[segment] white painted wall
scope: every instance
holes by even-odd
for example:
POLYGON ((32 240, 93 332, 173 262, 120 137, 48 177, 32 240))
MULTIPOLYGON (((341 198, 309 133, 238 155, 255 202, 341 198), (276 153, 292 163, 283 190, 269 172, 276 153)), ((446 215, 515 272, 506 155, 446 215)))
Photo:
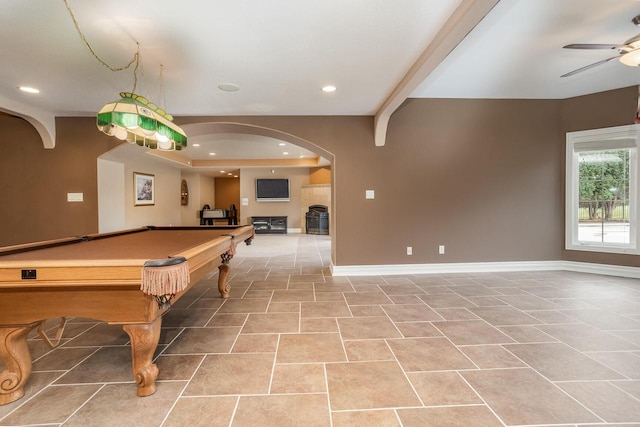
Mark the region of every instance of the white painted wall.
POLYGON ((102 233, 125 229, 125 211, 124 206, 125 168, 123 163, 116 162, 102 159, 98 159, 97 163, 98 183, 98 218, 99 232, 102 233))

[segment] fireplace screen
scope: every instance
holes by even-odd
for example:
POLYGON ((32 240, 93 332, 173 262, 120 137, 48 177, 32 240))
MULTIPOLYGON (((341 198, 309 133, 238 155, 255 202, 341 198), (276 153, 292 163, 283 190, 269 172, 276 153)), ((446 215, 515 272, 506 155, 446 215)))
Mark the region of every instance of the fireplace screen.
POLYGON ((327 206, 321 205, 313 205, 309 206, 309 210, 306 214, 306 234, 329 234, 329 217, 328 210, 327 206))

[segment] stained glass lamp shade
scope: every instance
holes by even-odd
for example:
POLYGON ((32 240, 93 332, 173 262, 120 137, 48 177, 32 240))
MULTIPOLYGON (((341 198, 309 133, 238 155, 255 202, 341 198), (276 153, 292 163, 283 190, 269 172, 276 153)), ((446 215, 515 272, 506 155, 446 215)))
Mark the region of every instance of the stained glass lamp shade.
POLYGON ((173 123, 173 117, 143 97, 129 92, 120 93, 121 99, 105 105, 97 114, 97 126, 99 130, 110 136, 153 149, 168 150, 182 150, 187 148, 187 136, 181 128, 173 123))

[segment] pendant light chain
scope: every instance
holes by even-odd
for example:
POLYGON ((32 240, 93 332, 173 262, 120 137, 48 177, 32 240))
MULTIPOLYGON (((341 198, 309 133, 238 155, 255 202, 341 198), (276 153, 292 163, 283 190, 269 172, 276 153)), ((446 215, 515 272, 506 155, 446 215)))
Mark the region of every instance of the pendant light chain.
POLYGON ((108 64, 98 56, 90 44, 81 30, 73 12, 69 4, 68 0, 63 0, 71 18, 76 29, 82 40, 94 58, 109 70, 114 72, 121 71, 128 69, 135 63, 134 72, 134 80, 132 93, 135 93, 137 82, 137 75, 140 59, 140 45, 136 40, 137 49, 133 57, 129 63, 121 67, 113 67, 108 64))

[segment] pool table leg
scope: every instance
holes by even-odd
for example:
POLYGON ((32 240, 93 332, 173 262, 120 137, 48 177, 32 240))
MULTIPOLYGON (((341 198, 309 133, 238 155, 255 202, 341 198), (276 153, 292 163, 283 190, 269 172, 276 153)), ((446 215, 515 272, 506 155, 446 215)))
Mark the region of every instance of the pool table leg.
POLYGON ((147 324, 128 324, 123 326, 123 330, 128 334, 131 340, 132 360, 132 367, 135 381, 138 386, 137 395, 141 397, 152 395, 156 392, 156 385, 155 381, 158 375, 158 369, 156 365, 152 363, 153 355, 158 345, 161 328, 161 317, 159 317, 147 324))
POLYGON ((221 298, 225 299, 229 297, 231 288, 227 281, 229 274, 230 267, 227 263, 223 263, 217 268, 219 269, 218 288, 221 295, 221 298))
POLYGON ((36 322, 26 326, 16 327, 6 327, 0 328, 0 359, 4 362, 5 370, 0 373, 0 405, 8 404, 21 398, 24 396, 24 385, 31 373, 32 367, 32 363, 30 353, 27 344, 27 334, 41 322, 36 322))

